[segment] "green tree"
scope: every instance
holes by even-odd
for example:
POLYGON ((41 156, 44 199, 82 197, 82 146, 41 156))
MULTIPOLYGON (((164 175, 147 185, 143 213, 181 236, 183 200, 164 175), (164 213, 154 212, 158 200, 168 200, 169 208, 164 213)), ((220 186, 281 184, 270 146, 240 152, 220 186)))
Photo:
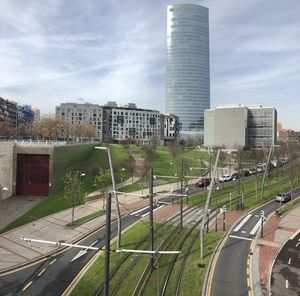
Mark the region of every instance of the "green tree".
POLYGON ((95 175, 94 183, 100 193, 100 197, 104 198, 103 199, 103 211, 105 207, 104 203, 105 201, 105 196, 108 192, 108 189, 111 184, 111 174, 109 169, 105 169, 107 170, 100 170, 98 175, 96 177, 95 175))
POLYGON ((66 174, 63 180, 64 188, 64 196, 70 203, 72 207, 72 220, 71 224, 73 224, 74 220, 74 211, 76 206, 81 204, 85 202, 84 201, 83 186, 81 181, 80 172, 78 171, 71 171, 66 174))

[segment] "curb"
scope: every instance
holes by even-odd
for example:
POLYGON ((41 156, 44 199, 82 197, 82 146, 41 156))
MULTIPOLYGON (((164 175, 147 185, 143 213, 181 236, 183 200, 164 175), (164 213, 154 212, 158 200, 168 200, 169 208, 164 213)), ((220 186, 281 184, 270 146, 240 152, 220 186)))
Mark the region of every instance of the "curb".
MULTIPOLYGON (((262 206, 267 204, 273 202, 273 200, 269 200, 245 212, 245 214, 238 219, 235 223, 231 225, 230 229, 226 230, 226 231, 220 240, 211 257, 209 262, 207 270, 205 276, 203 284, 202 292, 201 294, 202 296, 206 296, 207 294, 208 289, 207 284, 208 286, 208 281, 212 275, 210 273, 212 266, 213 260, 214 260, 220 246, 223 242, 223 241, 227 240, 228 236, 227 237, 228 232, 236 226, 246 215, 247 214, 251 212, 256 210, 262 206)), ((251 282, 251 294, 253 290, 252 284, 252 280, 251 282)))

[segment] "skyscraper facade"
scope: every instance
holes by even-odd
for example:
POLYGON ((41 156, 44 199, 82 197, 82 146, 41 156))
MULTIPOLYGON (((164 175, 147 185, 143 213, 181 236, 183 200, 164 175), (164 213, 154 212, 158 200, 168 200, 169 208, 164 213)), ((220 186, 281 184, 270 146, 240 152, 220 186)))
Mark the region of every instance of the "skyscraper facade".
POLYGON ((180 134, 184 137, 192 137, 203 136, 204 128, 204 110, 210 108, 210 78, 209 55, 209 31, 208 8, 202 6, 191 4, 177 4, 168 6, 167 19, 167 52, 166 75, 166 112, 174 114, 178 116, 181 124, 181 130, 180 134))

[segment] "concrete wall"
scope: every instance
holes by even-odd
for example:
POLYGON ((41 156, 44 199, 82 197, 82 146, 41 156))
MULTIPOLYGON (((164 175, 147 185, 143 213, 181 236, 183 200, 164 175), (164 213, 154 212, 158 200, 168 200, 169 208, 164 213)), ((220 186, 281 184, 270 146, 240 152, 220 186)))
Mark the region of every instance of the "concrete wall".
POLYGON ((248 109, 243 106, 239 107, 234 107, 218 108, 206 110, 204 116, 205 121, 204 130, 204 144, 207 146, 216 146, 230 148, 232 149, 245 146, 247 145, 247 135, 248 109))
POLYGON ((216 114, 215 115, 215 146, 224 146, 227 148, 233 148, 244 147, 247 143, 246 144, 247 138, 247 127, 248 109, 245 107, 237 107, 233 108, 225 108, 215 109, 216 114))
MULTIPOLYGON (((8 191, 3 191, 2 194, 2 198, 5 199, 12 196, 13 192, 13 163, 14 155, 13 157, 14 145, 16 144, 12 143, 4 142, 0 142, 0 186, 9 188, 8 189, 8 191)), ((1 192, 0 195, 1 197, 1 192)))

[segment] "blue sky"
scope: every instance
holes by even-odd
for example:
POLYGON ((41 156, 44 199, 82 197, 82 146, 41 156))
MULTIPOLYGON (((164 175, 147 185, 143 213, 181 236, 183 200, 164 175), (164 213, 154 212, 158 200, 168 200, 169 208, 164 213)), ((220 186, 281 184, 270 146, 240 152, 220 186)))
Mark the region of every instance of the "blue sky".
MULTIPOLYGON (((140 107, 155 109, 164 112, 166 13, 166 5, 184 1, 148 0, 85 0, 0 0, 0 63, 1 67, 0 82, 0 96, 14 100, 21 104, 30 104, 41 109, 42 113, 54 112, 55 106, 62 102, 82 102, 82 98, 87 102, 103 104, 110 100, 117 101, 120 106, 132 101, 140 107)), ((211 106, 235 103, 273 105, 278 109, 278 120, 286 126, 300 131, 300 122, 298 118, 300 86, 300 0, 280 0, 204 0, 188 2, 204 5, 210 9, 211 106)))

